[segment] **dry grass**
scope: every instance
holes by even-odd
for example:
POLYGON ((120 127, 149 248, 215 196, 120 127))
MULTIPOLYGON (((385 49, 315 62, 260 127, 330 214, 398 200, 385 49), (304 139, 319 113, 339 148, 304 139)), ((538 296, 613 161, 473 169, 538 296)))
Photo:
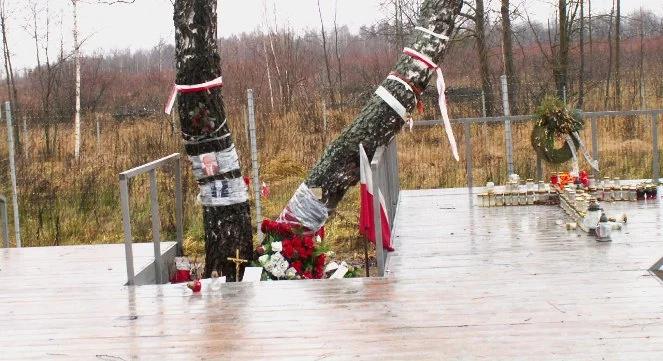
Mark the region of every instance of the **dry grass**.
MULTIPOLYGON (((157 117, 118 122, 110 117, 101 115, 101 138, 97 146, 92 117, 84 117, 83 156, 79 162, 73 161, 72 126, 63 124, 49 127, 51 138, 57 132, 56 146, 47 155, 43 127, 32 125, 29 135, 29 150, 17 156, 20 207, 24 245, 35 246, 121 242, 123 238, 119 205, 118 172, 174 152, 183 151, 178 133, 172 131, 169 118, 157 117)), ((271 197, 265 200, 263 214, 269 217, 276 217, 328 143, 351 121, 357 109, 330 112, 328 119, 328 129, 323 131, 321 109, 314 108, 279 116, 258 115, 261 178, 271 186, 271 197)), ((453 162, 442 127, 417 128, 411 133, 405 130, 399 138, 400 175, 403 188, 459 187, 466 185, 464 140, 466 136, 461 126, 454 126, 461 152, 461 163, 453 162)), ((651 176, 651 118, 646 118, 599 120, 599 138, 603 173, 614 177, 629 178, 645 178, 651 176)), ((489 181, 504 182, 506 171, 503 125, 472 125, 474 176, 476 186, 489 181)), ((354 188, 348 194, 327 226, 330 244, 336 252, 348 258, 361 257, 363 245, 357 232, 358 208, 358 193, 354 188)), ((190 173, 188 162, 184 162, 186 247, 190 254, 201 254, 203 250, 203 233, 200 206, 194 203, 197 188, 190 173)), ((131 182, 131 199, 133 231, 137 241, 151 240, 147 176, 131 182)), ((535 161, 529 141, 532 124, 520 123, 513 126, 515 168, 524 178, 534 178, 535 161)), ((164 170, 159 178, 160 203, 164 238, 172 239, 174 233, 173 198, 173 183, 170 170, 164 170)), ((244 167, 244 174, 249 174, 249 157, 245 125, 241 111, 230 110, 231 125, 244 167)), ((4 158, 0 175, 2 195, 11 196, 8 162, 4 158)), ((545 174, 566 168, 544 166, 545 174)), ((0 154, 7 154, 6 143, 0 141, 0 154)), ((588 130, 584 135, 586 143, 590 144, 588 130)), ((0 139, 6 139, 4 128, 0 133, 0 139)))

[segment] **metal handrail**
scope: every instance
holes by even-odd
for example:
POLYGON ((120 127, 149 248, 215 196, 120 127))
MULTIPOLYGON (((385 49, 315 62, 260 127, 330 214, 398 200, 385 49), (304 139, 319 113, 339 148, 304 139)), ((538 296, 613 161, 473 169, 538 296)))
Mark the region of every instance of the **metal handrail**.
POLYGON ((0 220, 2 223, 2 230, 3 244, 4 248, 9 248, 9 237, 8 220, 8 216, 7 201, 5 196, 0 195, 0 203, 2 204, 0 207, 0 220))
POLYGON ((181 158, 179 152, 174 154, 128 170, 119 174, 120 194, 121 205, 123 216, 123 223, 125 243, 125 248, 128 285, 135 285, 135 274, 134 270, 132 245, 133 241, 131 230, 130 212, 129 205, 129 188, 128 183, 130 179, 145 173, 149 173, 150 181, 150 195, 151 211, 152 231, 154 250, 155 279, 158 284, 164 283, 162 276, 163 265, 162 262, 160 245, 161 241, 160 237, 161 225, 159 213, 158 194, 156 175, 156 170, 174 162, 175 183, 176 213, 176 232, 178 253, 182 253, 183 239, 183 216, 182 193, 181 158))
MULTIPOLYGON (((591 128, 591 140, 592 156, 598 161, 600 157, 598 139, 598 118, 612 118, 620 116, 651 116, 652 132, 652 150, 653 154, 652 163, 652 180, 657 183, 660 179, 660 162, 658 142, 658 129, 659 117, 663 115, 663 109, 649 109, 647 110, 611 111, 585 112, 579 110, 579 115, 590 120, 591 128)), ((524 122, 536 120, 536 115, 519 115, 517 116, 503 116, 476 118, 464 118, 452 119, 450 122, 463 125, 466 134, 465 139, 466 154, 472 154, 472 144, 470 128, 471 124, 492 123, 503 123, 507 120, 511 122, 524 122)), ((473 167, 472 156, 466 156, 467 187, 471 189, 473 186, 473 177, 472 173, 473 167)), ((421 127, 439 125, 444 124, 443 120, 424 120, 415 122, 414 127, 421 127)), ((536 176, 539 180, 543 178, 542 161, 537 156, 536 172, 536 176)), ((593 174, 596 178, 600 176, 599 172, 594 169, 593 174)), ((511 162, 508 158, 506 162, 511 162)))
POLYGON ((375 234, 376 254, 378 269, 378 276, 385 276, 385 266, 388 254, 384 252, 383 243, 380 197, 380 193, 384 196, 390 228, 393 230, 393 226, 400 192, 400 185, 398 173, 397 143, 394 138, 387 146, 380 146, 375 152, 371 164, 373 191, 373 217, 375 234))

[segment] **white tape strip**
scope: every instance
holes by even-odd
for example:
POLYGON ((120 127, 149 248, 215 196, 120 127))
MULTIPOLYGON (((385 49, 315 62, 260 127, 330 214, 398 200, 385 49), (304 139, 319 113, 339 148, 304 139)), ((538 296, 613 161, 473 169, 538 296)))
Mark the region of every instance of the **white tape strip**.
POLYGON ((566 141, 572 153, 572 168, 571 175, 576 176, 576 178, 579 174, 579 167, 575 144, 572 138, 568 135, 566 135, 566 141))
POLYGON ((407 116, 407 111, 405 107, 385 88, 379 85, 375 93, 377 95, 397 113, 403 120, 408 121, 407 116))
POLYGON ((584 143, 577 132, 573 132, 572 134, 573 136, 578 142, 580 146, 580 150, 583 154, 584 157, 591 167, 597 171, 599 171, 599 164, 598 160, 594 160, 589 152, 586 147, 584 143))
POLYGON ((414 94, 416 94, 410 85, 407 83, 402 79, 394 75, 391 74, 387 76, 387 79, 390 80, 396 81, 403 85, 405 88, 414 94))
POLYGON ((192 164, 193 175, 198 179, 209 177, 229 172, 240 168, 238 156, 235 146, 233 146, 220 152, 214 152, 201 154, 197 156, 188 156, 192 164))
POLYGON ((326 222, 329 216, 328 210, 325 204, 318 200, 314 193, 310 190, 306 184, 302 183, 297 190, 277 220, 277 222, 285 223, 293 225, 300 225, 314 232, 319 230, 326 222))
POLYGON ((248 199, 248 193, 243 178, 216 180, 212 182, 204 184, 200 186, 200 197, 202 205, 207 206, 227 206, 246 202, 248 199))
POLYGON ((415 27, 415 30, 421 31, 432 36, 437 38, 441 40, 449 40, 449 37, 445 35, 437 33, 434 32, 426 28, 420 26, 416 26, 418 27, 415 27))

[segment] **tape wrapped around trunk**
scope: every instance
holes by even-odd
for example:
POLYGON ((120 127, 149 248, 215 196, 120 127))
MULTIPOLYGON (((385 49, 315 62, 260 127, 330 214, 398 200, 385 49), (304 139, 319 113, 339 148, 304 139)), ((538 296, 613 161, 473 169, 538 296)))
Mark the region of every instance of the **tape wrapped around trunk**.
POLYGON ((192 164, 193 173, 196 179, 201 179, 229 172, 240 168, 238 156, 235 146, 234 145, 229 148, 218 152, 211 152, 189 157, 192 164))
POLYGON ((302 183, 297 190, 277 220, 278 222, 302 226, 313 232, 317 231, 324 226, 329 216, 327 206, 319 200, 306 184, 302 183))
POLYGON ((234 179, 229 179, 215 180, 211 182, 200 185, 200 199, 203 206, 227 206, 247 202, 248 196, 246 185, 243 178, 236 178, 234 179))

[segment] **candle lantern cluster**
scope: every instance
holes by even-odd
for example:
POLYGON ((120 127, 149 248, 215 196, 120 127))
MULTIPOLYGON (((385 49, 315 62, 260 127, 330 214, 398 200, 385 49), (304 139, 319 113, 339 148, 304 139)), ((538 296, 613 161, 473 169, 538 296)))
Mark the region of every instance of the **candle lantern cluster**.
POLYGON ((504 187, 496 187, 491 181, 487 184, 485 192, 478 195, 478 206, 484 207, 521 206, 526 205, 545 205, 558 204, 559 201, 557 193, 553 190, 550 184, 542 181, 536 183, 531 178, 524 181, 512 176, 504 187))

